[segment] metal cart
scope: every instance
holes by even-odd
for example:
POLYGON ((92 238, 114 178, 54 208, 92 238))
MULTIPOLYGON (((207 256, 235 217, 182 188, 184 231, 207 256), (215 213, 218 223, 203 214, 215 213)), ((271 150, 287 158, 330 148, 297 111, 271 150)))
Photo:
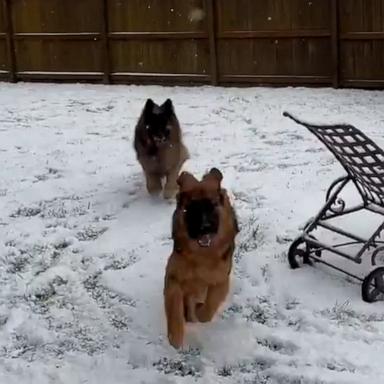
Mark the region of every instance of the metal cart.
POLYGON ((370 237, 366 238, 359 236, 330 223, 330 220, 356 212, 366 210, 384 217, 384 151, 364 134, 352 125, 315 125, 301 121, 286 111, 283 115, 306 127, 312 133, 330 150, 346 171, 346 175, 335 180, 328 189, 324 205, 315 217, 309 220, 302 233, 291 245, 288 252, 288 261, 292 269, 300 267, 299 260, 306 264, 312 264, 311 260, 315 260, 361 281, 362 285, 362 299, 367 302, 374 302, 384 298, 384 266, 374 268, 366 277, 362 278, 326 261, 322 257, 322 251, 325 250, 361 265, 363 256, 371 255, 371 265, 376 266, 378 256, 384 249, 384 242, 380 240, 380 235, 384 228, 384 218, 370 237), (333 244, 327 244, 315 238, 311 232, 320 227, 348 238, 348 242, 333 244), (352 183, 361 197, 361 203, 348 208, 340 195, 344 188, 352 183), (342 248, 352 244, 358 245, 356 254, 351 254, 342 248))

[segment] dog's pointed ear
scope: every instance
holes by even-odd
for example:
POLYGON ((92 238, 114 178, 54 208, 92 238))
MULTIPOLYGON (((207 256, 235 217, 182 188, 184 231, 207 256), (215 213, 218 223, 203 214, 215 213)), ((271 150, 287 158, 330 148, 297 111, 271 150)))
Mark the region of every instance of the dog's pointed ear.
POLYGON ((222 178, 223 180, 223 176, 220 170, 216 168, 212 168, 208 173, 204 175, 203 180, 211 180, 217 183, 217 184, 220 189, 222 178))
POLYGON ((184 191, 194 186, 198 181, 193 175, 188 172, 184 171, 179 176, 177 180, 177 184, 179 185, 180 191, 184 191))
POLYGON ((161 108, 165 114, 168 118, 172 116, 174 113, 174 109, 172 101, 168 98, 162 105, 161 108))
POLYGON ((149 98, 148 98, 146 102, 144 107, 143 112, 144 117, 148 117, 151 113, 152 114, 155 104, 153 100, 149 98))
POLYGON ((221 180, 222 182, 223 176, 220 170, 216 168, 212 168, 208 174, 212 177, 216 179, 220 184, 221 180))

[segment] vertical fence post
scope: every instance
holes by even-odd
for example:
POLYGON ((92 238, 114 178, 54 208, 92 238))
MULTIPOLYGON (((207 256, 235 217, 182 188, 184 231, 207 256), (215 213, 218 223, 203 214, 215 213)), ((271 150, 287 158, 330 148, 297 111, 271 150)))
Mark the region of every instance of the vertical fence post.
POLYGON ((340 84, 340 80, 339 76, 340 72, 339 49, 339 0, 331 0, 331 33, 332 65, 332 84, 334 88, 338 88, 340 84))
POLYGON ((217 63, 216 32, 216 25, 215 4, 215 0, 205 0, 205 6, 207 13, 207 22, 209 42, 209 59, 210 63, 211 83, 213 85, 218 85, 218 67, 217 63))
POLYGON ((5 17, 5 24, 7 53, 9 72, 9 82, 16 82, 16 58, 14 41, 13 26, 12 19, 11 0, 3 0, 4 11, 5 17))
POLYGON ((107 0, 101 0, 102 6, 102 43, 103 67, 103 84, 110 84, 110 61, 109 38, 109 26, 108 11, 108 7, 107 0))

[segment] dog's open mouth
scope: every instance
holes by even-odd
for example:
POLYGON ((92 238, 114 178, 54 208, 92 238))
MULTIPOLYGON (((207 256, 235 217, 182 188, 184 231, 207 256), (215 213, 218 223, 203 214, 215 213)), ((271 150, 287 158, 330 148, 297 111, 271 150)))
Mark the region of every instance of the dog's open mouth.
POLYGON ((212 242, 213 235, 211 234, 203 234, 198 240, 198 244, 202 247, 210 247, 210 246, 212 242))

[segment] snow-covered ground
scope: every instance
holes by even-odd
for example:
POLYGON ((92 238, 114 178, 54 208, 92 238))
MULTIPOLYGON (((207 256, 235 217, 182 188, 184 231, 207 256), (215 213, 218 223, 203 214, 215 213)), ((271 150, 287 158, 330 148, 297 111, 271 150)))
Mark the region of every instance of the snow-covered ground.
MULTIPOLYGON (((0 84, 0 384, 85 383, 93 384, 250 383, 384 383, 384 303, 366 304, 360 299, 360 285, 319 265, 292 271, 287 267, 286 250, 301 225, 320 208, 328 184, 343 172, 331 155, 308 131, 281 116, 284 109, 312 122, 348 122, 354 124, 384 147, 384 93, 350 90, 288 88, 282 89, 252 88, 182 88, 79 85, 0 84), (147 197, 141 172, 132 147, 134 125, 147 96, 161 103, 167 96, 173 99, 192 158, 185 167, 199 175, 214 165, 222 170, 225 184, 233 194, 241 226, 231 292, 226 306, 213 323, 188 327, 188 348, 181 352, 171 349, 166 339, 162 295, 164 267, 171 250, 170 220, 174 205, 147 197)), ((348 223, 361 232, 369 231, 372 222, 363 217, 348 223)), ((343 262, 346 267, 357 268, 350 263, 343 262)))

